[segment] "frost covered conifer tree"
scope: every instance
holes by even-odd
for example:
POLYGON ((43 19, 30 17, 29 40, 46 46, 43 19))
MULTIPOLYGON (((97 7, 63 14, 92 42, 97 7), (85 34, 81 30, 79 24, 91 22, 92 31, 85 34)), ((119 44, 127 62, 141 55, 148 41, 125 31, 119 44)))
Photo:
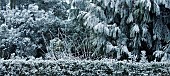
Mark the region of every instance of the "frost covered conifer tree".
POLYGON ((137 61, 139 61, 141 56, 141 50, 145 50, 147 58, 149 61, 154 60, 155 56, 153 55, 156 53, 161 53, 159 52, 154 52, 158 50, 161 51, 166 52, 164 49, 169 50, 167 46, 169 43, 170 38, 169 37, 168 20, 167 22, 169 16, 162 13, 169 13, 168 11, 166 12, 162 9, 169 9, 169 1, 167 0, 163 0, 159 1, 155 0, 104 0, 73 0, 72 5, 73 9, 77 9, 72 11, 73 12, 77 12, 78 10, 79 14, 78 15, 74 13, 75 14, 73 19, 77 19, 78 18, 77 22, 78 22, 80 26, 84 27, 84 29, 88 29, 90 33, 89 32, 90 36, 94 38, 94 40, 89 40, 93 42, 92 46, 96 46, 94 50, 91 50, 92 52, 91 56, 103 56, 101 55, 107 56, 108 53, 113 52, 111 56, 116 56, 116 58, 121 59, 125 59, 121 57, 128 57, 130 51, 132 55, 137 56, 137 61), (86 6, 84 8, 80 8, 80 3, 82 3, 86 6), (162 16, 168 16, 168 17, 164 17, 162 16), (116 55, 113 53, 117 53, 116 55))

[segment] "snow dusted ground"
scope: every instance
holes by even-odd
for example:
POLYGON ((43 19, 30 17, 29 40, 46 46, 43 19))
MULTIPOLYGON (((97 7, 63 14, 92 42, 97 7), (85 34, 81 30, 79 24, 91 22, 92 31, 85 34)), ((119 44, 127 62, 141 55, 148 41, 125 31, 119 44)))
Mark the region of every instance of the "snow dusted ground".
POLYGON ((18 75, 38 75, 63 76, 63 75, 66 76, 148 76, 146 75, 153 76, 169 76, 170 74, 170 63, 166 62, 160 62, 142 63, 135 63, 124 61, 118 61, 109 59, 95 60, 87 60, 71 59, 67 59, 49 60, 42 60, 41 58, 37 59, 32 58, 28 59, 21 59, 17 58, 15 59, 3 60, 2 58, 0 61, 0 75, 18 75))

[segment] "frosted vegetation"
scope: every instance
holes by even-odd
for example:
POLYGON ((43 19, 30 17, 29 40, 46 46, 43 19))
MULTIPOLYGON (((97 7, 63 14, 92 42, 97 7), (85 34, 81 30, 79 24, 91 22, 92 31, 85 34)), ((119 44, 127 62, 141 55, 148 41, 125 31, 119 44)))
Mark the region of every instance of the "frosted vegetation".
POLYGON ((36 75, 48 75, 62 76, 92 76, 90 75, 99 76, 137 76, 135 75, 144 76, 169 76, 170 68, 169 69, 170 63, 167 62, 161 63, 156 62, 152 63, 129 63, 121 61, 116 61, 111 59, 93 60, 95 61, 88 60, 70 59, 59 59, 55 61, 53 60, 43 60, 40 58, 36 58, 32 57, 28 60, 22 58, 16 57, 15 58, 6 60, 1 59, 0 62, 0 75, 8 75, 6 76, 13 75, 36 75))
MULTIPOLYGON (((125 60, 127 62, 142 62, 140 63, 149 62, 168 62, 170 59, 170 0, 8 0, 0 0, 0 57, 1 59, 0 66, 3 66, 1 63, 7 64, 12 61, 11 59, 19 58, 24 60, 27 63, 31 58, 35 59, 46 60, 50 60, 56 63, 58 59, 73 59, 96 60, 100 60, 104 58, 110 59, 116 62, 125 60)), ((33 72, 38 69, 33 69, 32 68, 33 72)), ((34 61, 33 64, 37 64, 34 61)), ((76 75, 80 75, 77 72, 76 75)))
POLYGON ((142 56, 142 51, 146 51, 145 52, 146 61, 163 61, 161 60, 168 61, 169 59, 169 52, 170 48, 169 44, 170 38, 170 33, 169 28, 170 20, 169 22, 170 16, 169 17, 170 9, 170 0, 134 0, 136 1, 128 0, 42 0, 38 1, 34 0, 22 1, 19 0, 20 3, 14 1, 14 2, 9 1, 5 2, 1 1, 1 6, 0 17, 1 15, 0 24, 1 24, 0 29, 0 46, 1 58, 9 59, 12 53, 15 53, 15 56, 26 57, 33 56, 37 58, 41 57, 44 59, 58 59, 64 55, 68 56, 72 56, 84 59, 95 59, 109 58, 119 60, 127 60, 131 59, 139 62, 142 56))

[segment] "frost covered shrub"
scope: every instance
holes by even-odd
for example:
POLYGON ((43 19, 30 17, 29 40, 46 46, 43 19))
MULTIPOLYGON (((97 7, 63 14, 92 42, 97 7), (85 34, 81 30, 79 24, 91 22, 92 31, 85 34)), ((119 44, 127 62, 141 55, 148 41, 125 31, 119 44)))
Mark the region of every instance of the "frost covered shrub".
POLYGON ((40 58, 28 57, 31 59, 21 59, 18 57, 14 57, 13 59, 5 60, 1 59, 0 62, 0 75, 50 75, 61 76, 65 75, 78 76, 84 75, 86 76, 93 75, 98 76, 102 75, 107 76, 113 76, 118 75, 122 76, 127 75, 162 75, 169 76, 169 67, 168 67, 170 64, 168 63, 129 63, 121 61, 117 62, 110 60, 105 59, 101 60, 93 60, 95 61, 89 60, 81 60, 67 59, 51 60, 43 60, 40 58))
MULTIPOLYGON (((11 10, 1 11, 1 13, 4 17, 5 18, 5 22, 0 26, 1 32, 0 30, 1 37, 0 41, 1 47, 1 52, 7 52, 9 56, 12 53, 16 53, 16 55, 23 56, 34 56, 38 57, 44 55, 48 50, 50 40, 58 36, 58 31, 57 29, 59 25, 60 27, 60 19, 54 15, 52 11, 45 12, 44 10, 39 10, 39 7, 35 4, 30 4, 28 7, 28 9, 20 10, 11 10)), ((8 56, 7 58, 9 58, 8 56)))

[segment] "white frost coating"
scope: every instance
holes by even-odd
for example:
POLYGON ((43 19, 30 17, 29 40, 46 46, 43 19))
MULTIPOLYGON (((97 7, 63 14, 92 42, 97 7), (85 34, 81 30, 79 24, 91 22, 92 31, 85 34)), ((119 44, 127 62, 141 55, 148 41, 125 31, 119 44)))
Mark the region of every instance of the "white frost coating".
POLYGON ((10 4, 9 2, 6 6, 6 9, 8 10, 12 9, 10 8, 10 4))
POLYGON ((136 23, 135 25, 132 29, 132 31, 137 32, 135 33, 139 33, 139 27, 136 23))
POLYGON ((102 34, 109 35, 110 32, 108 27, 106 27, 104 23, 98 23, 97 25, 93 27, 94 32, 98 34, 102 34))
POLYGON ((135 34, 140 32, 138 31, 140 30, 138 25, 136 24, 135 23, 130 32, 130 37, 135 37, 135 34))
POLYGON ((71 4, 71 9, 74 9, 79 8, 80 4, 83 0, 73 0, 71 4))
POLYGON ((168 62, 169 64, 170 61, 170 57, 169 59, 170 55, 169 53, 164 53, 164 56, 162 57, 161 62, 168 62))
POLYGON ((165 0, 168 2, 165 3, 165 7, 170 8, 170 0, 165 0))
POLYGON ((90 10, 88 11, 94 11, 94 9, 102 10, 99 8, 101 7, 94 5, 96 4, 90 3, 88 7, 86 8, 90 10))
POLYGON ((110 53, 114 48, 114 46, 109 42, 107 42, 106 47, 106 53, 110 53))
POLYGON ((156 15, 160 15, 160 9, 159 5, 155 2, 154 3, 154 13, 155 11, 156 15))
POLYGON ((101 0, 96 0, 99 2, 101 2, 101 0))
POLYGON ((82 18, 85 20, 90 16, 92 15, 88 12, 89 13, 85 14, 86 15, 82 18))
POLYGON ((110 31, 109 28, 105 26, 104 29, 104 34, 108 36, 109 36, 110 31))
POLYGON ((27 38, 27 37, 23 39, 23 42, 30 42, 30 38, 27 38))
POLYGON ((9 27, 5 24, 2 24, 0 27, 0 32, 3 31, 7 31, 7 27, 9 27))
POLYGON ((122 45, 121 48, 122 46, 121 53, 123 53, 123 52, 129 55, 129 51, 126 45, 122 45))
POLYGON ((38 11, 38 7, 39 9, 38 5, 34 4, 29 4, 28 9, 31 11, 38 11))
POLYGON ((108 6, 108 5, 110 2, 110 0, 102 0, 104 1, 104 5, 107 6, 108 6))
POLYGON ((141 56, 142 56, 140 61, 141 63, 145 63, 148 62, 146 58, 146 51, 141 51, 141 56))
POLYGON ((142 28, 142 36, 144 36, 148 31, 148 25, 146 24, 144 24, 142 28))
POLYGON ((156 58, 161 58, 162 55, 163 57, 164 53, 163 51, 158 51, 160 50, 156 51, 152 54, 155 55, 156 58))
POLYGON ((99 18, 96 18, 93 14, 92 16, 90 15, 84 23, 84 25, 87 25, 85 26, 91 29, 96 25, 98 24, 99 20, 99 18))
POLYGON ((93 27, 95 33, 106 34, 104 35, 109 35, 109 31, 108 27, 104 26, 106 25, 102 23, 98 23, 95 27, 94 25, 94 29, 93 27))
POLYGON ((95 27, 94 25, 94 29, 93 27, 95 33, 103 33, 104 31, 104 27, 105 27, 103 23, 98 23, 95 27))
POLYGON ((115 27, 117 26, 115 22, 113 25, 107 25, 107 26, 109 30, 109 35, 107 36, 113 36, 113 34, 115 31, 115 27))
POLYGON ((120 28, 119 27, 115 27, 113 32, 112 37, 115 38, 117 37, 117 33, 120 34, 120 28))
POLYGON ((131 12, 130 14, 126 22, 126 23, 130 23, 133 22, 133 17, 131 12))
POLYGON ((148 7, 150 12, 151 8, 151 4, 150 0, 147 0, 146 7, 147 5, 147 9, 148 7))
POLYGON ((153 0, 158 4, 164 4, 166 8, 170 8, 170 0, 153 0))
POLYGON ((131 0, 126 0, 126 4, 129 6, 131 6, 131 0))
POLYGON ((59 0, 42 0, 45 2, 52 2, 57 1, 59 0))
POLYGON ((142 3, 143 3, 147 0, 138 0, 142 3))
POLYGON ((71 4, 72 0, 62 0, 68 4, 71 4))
POLYGON ((113 8, 115 7, 115 2, 116 1, 112 0, 111 1, 110 7, 113 8))
POLYGON ((119 0, 117 0, 115 4, 115 13, 118 13, 119 9, 119 4, 120 4, 119 0))

